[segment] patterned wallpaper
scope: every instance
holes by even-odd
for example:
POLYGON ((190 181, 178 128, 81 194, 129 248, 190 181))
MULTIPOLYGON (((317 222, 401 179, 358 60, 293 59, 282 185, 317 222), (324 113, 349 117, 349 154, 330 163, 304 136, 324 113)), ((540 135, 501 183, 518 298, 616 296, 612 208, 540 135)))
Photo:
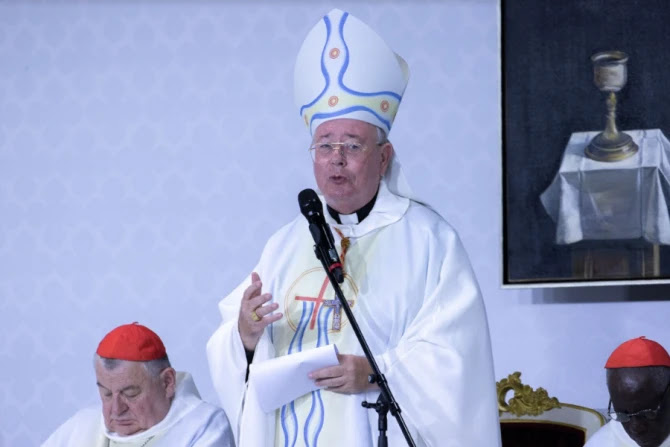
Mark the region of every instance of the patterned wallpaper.
MULTIPOLYGON (((98 400, 91 358, 100 338, 114 326, 136 320, 158 331, 176 368, 191 371, 205 400, 215 401, 205 358, 205 342, 220 322, 216 303, 252 269, 268 236, 298 212, 296 197, 301 189, 314 186, 307 148, 310 139, 292 102, 292 67, 303 36, 332 7, 346 9, 373 27, 409 64, 412 75, 391 136, 415 193, 442 213, 459 230, 479 278, 488 308, 498 379, 517 369, 532 386, 543 386, 562 400, 601 408, 607 403, 602 366, 608 352, 624 339, 643 334, 670 345, 664 318, 669 306, 663 301, 636 301, 636 290, 622 288, 576 289, 572 291, 500 289, 501 219, 499 30, 496 0, 326 2, 322 1, 60 1, 0 1, 0 447, 36 446, 76 410, 98 400)), ((664 288, 647 293, 647 298, 663 296, 664 288)))

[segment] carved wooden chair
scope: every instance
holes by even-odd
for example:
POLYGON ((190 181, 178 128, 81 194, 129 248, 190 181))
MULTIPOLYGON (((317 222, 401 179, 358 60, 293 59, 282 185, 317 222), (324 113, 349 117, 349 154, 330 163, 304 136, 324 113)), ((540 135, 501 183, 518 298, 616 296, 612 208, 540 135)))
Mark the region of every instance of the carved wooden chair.
POLYGON ((548 396, 547 391, 542 388, 533 389, 529 386, 521 383, 520 372, 516 372, 496 383, 497 390, 501 429, 503 447, 583 447, 587 439, 605 423, 604 417, 595 410, 584 407, 559 402, 557 398, 548 396), (506 402, 506 395, 511 389, 515 395, 506 402))

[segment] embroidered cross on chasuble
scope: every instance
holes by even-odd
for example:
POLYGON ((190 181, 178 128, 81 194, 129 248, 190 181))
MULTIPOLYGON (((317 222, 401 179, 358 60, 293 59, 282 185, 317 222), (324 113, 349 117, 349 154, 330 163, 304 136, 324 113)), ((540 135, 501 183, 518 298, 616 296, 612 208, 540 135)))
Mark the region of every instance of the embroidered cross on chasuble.
MULTIPOLYGON (((294 331, 303 333, 301 339, 306 331, 330 332, 328 333, 339 332, 342 328, 342 306, 331 285, 328 277, 322 268, 314 268, 306 271, 294 282, 285 298, 285 309, 289 324, 294 331), (302 293, 303 289, 313 291, 312 293, 302 293), (325 316, 320 320, 321 313, 325 311, 325 316), (301 330, 303 323, 308 326, 301 330), (329 330, 327 324, 331 321, 329 330)), ((344 237, 339 230, 335 229, 341 238, 340 244, 341 248, 340 257, 345 275, 345 282, 340 286, 346 298, 354 298, 346 300, 351 308, 355 305, 355 297, 357 293, 357 288, 350 275, 346 274, 345 260, 350 243, 349 238, 344 237)), ((323 345, 321 342, 314 347, 323 345)))
MULTIPOLYGON (((316 320, 322 305, 334 309, 332 320, 331 331, 340 331, 341 327, 342 304, 335 294, 328 277, 323 271, 324 278, 317 297, 296 295, 294 299, 297 301, 304 301, 314 303, 311 314, 309 330, 314 330, 316 320), (333 298, 327 300, 324 296, 327 290, 333 298)), ((335 229, 341 238, 341 252, 340 259, 344 270, 346 253, 350 245, 350 240, 342 235, 338 229, 335 229)), ((347 300, 350 307, 354 305, 354 300, 347 300)), ((343 292, 346 298, 347 294, 343 292)))

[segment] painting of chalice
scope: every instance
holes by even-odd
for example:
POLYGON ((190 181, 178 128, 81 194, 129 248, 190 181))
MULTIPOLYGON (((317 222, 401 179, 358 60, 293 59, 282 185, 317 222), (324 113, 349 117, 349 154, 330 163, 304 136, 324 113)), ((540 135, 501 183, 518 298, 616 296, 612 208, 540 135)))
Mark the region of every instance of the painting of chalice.
POLYGON ((646 0, 640 4, 623 0, 555 1, 547 0, 503 0, 501 4, 502 36, 503 186, 503 286, 543 287, 547 286, 656 283, 670 282, 670 109, 670 93, 666 80, 670 69, 669 34, 670 11, 665 0, 646 0))

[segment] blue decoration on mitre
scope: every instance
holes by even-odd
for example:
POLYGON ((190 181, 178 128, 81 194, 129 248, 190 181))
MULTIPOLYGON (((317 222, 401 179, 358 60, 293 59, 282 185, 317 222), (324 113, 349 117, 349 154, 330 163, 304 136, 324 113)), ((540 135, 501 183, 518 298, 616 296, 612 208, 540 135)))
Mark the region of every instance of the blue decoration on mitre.
POLYGON ((377 33, 360 20, 346 12, 334 8, 315 25, 304 40, 297 57, 294 75, 294 96, 301 116, 312 134, 321 123, 338 118, 350 118, 370 123, 383 129, 388 134, 392 125, 409 78, 409 70, 406 62, 389 48, 377 33))

